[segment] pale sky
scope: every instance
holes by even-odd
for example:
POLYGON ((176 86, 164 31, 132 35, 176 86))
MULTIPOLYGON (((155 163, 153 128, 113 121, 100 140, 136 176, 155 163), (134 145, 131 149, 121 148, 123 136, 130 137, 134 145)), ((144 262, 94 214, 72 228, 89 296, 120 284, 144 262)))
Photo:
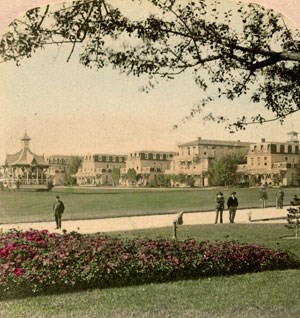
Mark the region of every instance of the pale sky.
MULTIPOLYGON (((75 54, 68 64, 66 59, 69 52, 52 48, 37 53, 30 59, 23 61, 21 66, 17 67, 11 63, 0 63, 0 108, 0 164, 4 159, 6 153, 14 153, 20 149, 20 140, 26 128, 28 135, 32 138, 31 148, 35 153, 48 155, 55 154, 116 153, 125 154, 135 150, 177 150, 177 143, 190 141, 200 137, 207 139, 257 141, 263 138, 274 141, 279 140, 287 140, 287 132, 293 129, 300 132, 299 123, 300 115, 295 115, 286 120, 284 126, 277 123, 254 126, 232 135, 221 125, 208 123, 204 124, 199 117, 187 122, 176 130, 172 130, 172 126, 180 121, 199 100, 204 97, 194 83, 190 75, 186 74, 170 82, 163 82, 148 94, 139 92, 139 87, 146 82, 141 79, 127 77, 109 69, 97 71, 88 69, 79 64, 75 54)), ((0 0, 0 33, 4 32, 9 22, 21 12, 34 6, 58 2, 53 0, 18 0, 0 0)), ((253 1, 270 7, 279 6, 280 11, 300 27, 300 0, 258 0, 253 1)), ((257 105, 251 104, 245 98, 233 103, 225 100, 217 103, 212 107, 220 112, 243 114, 257 105)))

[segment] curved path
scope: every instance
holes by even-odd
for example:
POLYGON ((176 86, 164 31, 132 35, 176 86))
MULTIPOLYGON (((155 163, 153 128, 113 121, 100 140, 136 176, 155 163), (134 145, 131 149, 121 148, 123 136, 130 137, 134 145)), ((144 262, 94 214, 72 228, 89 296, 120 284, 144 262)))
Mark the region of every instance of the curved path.
MULTIPOLYGON (((176 214, 166 214, 162 215, 158 215, 140 216, 113 218, 86 220, 76 220, 62 221, 62 226, 67 232, 76 231, 80 233, 93 233, 100 232, 123 231, 150 228, 155 228, 172 226, 173 221, 176 217, 176 214)), ((264 209, 248 209, 238 210, 236 216, 235 223, 246 223, 250 224, 251 222, 260 223, 272 222, 273 223, 286 223, 285 218, 287 214, 286 208, 281 209, 271 208, 266 208, 264 209)), ((4 231, 14 228, 21 230, 37 229, 39 230, 46 229, 52 232, 61 232, 61 230, 55 230, 55 221, 52 222, 17 223, 13 224, 0 224, 0 228, 4 231)), ((215 214, 214 210, 209 212, 202 212, 184 213, 183 217, 184 225, 209 224, 214 224, 215 218, 215 214)), ((228 210, 225 210, 223 214, 224 223, 229 223, 228 218, 228 210)))

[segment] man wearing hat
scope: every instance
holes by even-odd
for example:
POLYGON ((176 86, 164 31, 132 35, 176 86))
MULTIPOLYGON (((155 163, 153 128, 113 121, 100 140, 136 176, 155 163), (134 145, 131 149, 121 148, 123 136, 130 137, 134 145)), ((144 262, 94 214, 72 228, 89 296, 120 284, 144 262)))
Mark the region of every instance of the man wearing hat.
POLYGON ((238 205, 238 200, 236 196, 236 192, 232 192, 230 197, 228 199, 227 204, 229 211, 229 219, 230 223, 234 223, 234 219, 235 219, 236 212, 238 205))
POLYGON ((56 229, 61 229, 61 218, 65 208, 63 202, 61 201, 59 196, 56 196, 56 201, 53 205, 53 209, 56 223, 56 229))
POLYGON ((224 202, 225 201, 222 192, 218 192, 216 198, 216 213, 215 224, 219 223, 218 222, 218 218, 220 214, 220 223, 223 223, 223 218, 224 202))

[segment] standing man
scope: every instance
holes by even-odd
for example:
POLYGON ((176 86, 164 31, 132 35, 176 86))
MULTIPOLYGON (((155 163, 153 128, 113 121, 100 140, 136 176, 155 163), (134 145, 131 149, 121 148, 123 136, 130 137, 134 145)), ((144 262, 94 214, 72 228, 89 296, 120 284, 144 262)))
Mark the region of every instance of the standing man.
POLYGON ((216 202, 216 213, 215 224, 219 223, 218 222, 218 217, 220 214, 220 223, 223 223, 223 217, 224 203, 225 199, 224 201, 223 193, 222 192, 218 192, 220 193, 217 193, 216 202))
POLYGON ((276 192, 276 208, 279 209, 277 208, 282 209, 283 207, 283 205, 284 193, 281 188, 276 192))
POLYGON ((229 211, 229 219, 230 223, 234 223, 234 219, 235 219, 236 212, 238 205, 238 200, 236 196, 236 192, 232 192, 230 197, 228 199, 227 204, 229 211))
POLYGON ((53 210, 55 218, 56 224, 56 229, 61 229, 61 218, 65 208, 63 202, 61 201, 59 196, 56 196, 56 201, 53 205, 53 210))
POLYGON ((260 206, 262 209, 266 208, 266 202, 268 198, 268 194, 264 186, 263 185, 259 191, 259 200, 260 206))

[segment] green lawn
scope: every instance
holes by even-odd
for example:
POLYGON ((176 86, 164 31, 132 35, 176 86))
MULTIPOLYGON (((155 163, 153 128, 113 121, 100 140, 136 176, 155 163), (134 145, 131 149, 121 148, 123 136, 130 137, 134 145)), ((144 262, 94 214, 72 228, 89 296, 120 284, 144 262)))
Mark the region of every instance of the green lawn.
MULTIPOLYGON (((44 295, 28 298, 5 301, 0 302, 0 318, 37 317, 47 318, 58 317, 110 318, 133 317, 137 318, 156 317, 184 317, 188 318, 201 317, 205 318, 212 317, 227 318, 231 317, 250 318, 284 318, 300 317, 300 307, 299 303, 300 295, 300 270, 295 270, 267 272, 192 280, 185 280, 160 284, 151 284, 118 288, 98 289, 81 292, 48 296, 44 295)), ((225 224, 221 225, 209 225, 181 226, 178 233, 180 239, 191 237, 201 240, 237 240, 241 242, 251 242, 271 247, 277 247, 288 250, 300 256, 300 240, 291 240, 282 238, 291 235, 290 231, 281 224, 225 224)), ((170 228, 160 228, 110 234, 120 236, 127 237, 170 238, 170 228)))
MULTIPOLYGON (((4 191, 0 192, 0 222, 5 223, 24 222, 49 221, 53 220, 52 207, 56 195, 60 195, 65 204, 66 208, 64 219, 88 219, 153 214, 174 213, 182 210, 187 211, 204 211, 213 210, 215 206, 215 194, 220 189, 114 189, 88 188, 90 189, 68 188, 55 188, 48 192, 27 192, 23 191, 15 192, 8 192, 4 191)), ((253 207, 258 207, 258 189, 235 189, 240 203, 240 208, 253 207)), ((290 203, 295 193, 299 196, 300 189, 289 188, 284 190, 285 194, 285 203, 290 203)), ((276 189, 268 189, 269 201, 268 199, 267 206, 275 206, 275 195, 276 189)), ((226 199, 234 189, 221 189, 226 199)))

